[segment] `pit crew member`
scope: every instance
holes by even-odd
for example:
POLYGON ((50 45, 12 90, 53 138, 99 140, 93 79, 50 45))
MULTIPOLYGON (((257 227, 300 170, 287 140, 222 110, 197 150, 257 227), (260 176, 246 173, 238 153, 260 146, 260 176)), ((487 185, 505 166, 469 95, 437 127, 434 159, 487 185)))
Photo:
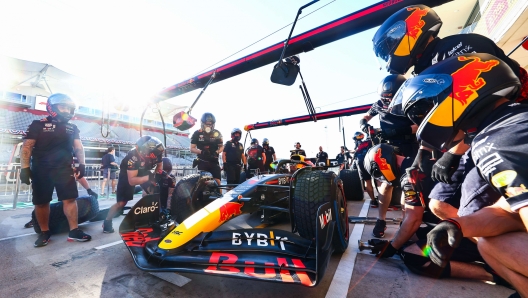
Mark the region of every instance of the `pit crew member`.
POLYGON ((340 150, 342 151, 336 156, 337 163, 339 164, 340 170, 347 169, 349 168, 349 165, 352 160, 352 157, 348 151, 344 146, 341 146, 340 150))
POLYGON ((319 146, 319 151, 316 155, 316 165, 319 166, 327 166, 328 164, 328 154, 324 151, 323 150, 322 146, 319 146))
POLYGON ((264 165, 266 162, 266 156, 263 148, 259 144, 258 139, 254 138, 251 141, 250 147, 246 149, 247 163, 247 168, 248 170, 246 174, 246 178, 249 179, 253 177, 256 170, 261 173, 264 172, 264 165))
POLYGON ((306 154, 304 150, 300 148, 302 147, 301 146, 300 142, 295 142, 294 145, 295 149, 289 151, 291 152, 290 157, 294 155, 301 155, 306 157, 306 154))
POLYGON ((355 143, 355 147, 353 157, 353 168, 357 168, 360 179, 362 180, 366 190, 371 199, 371 206, 376 207, 378 206, 378 202, 376 197, 374 195, 371 175, 365 170, 364 163, 364 159, 368 150, 372 147, 372 143, 370 139, 364 137, 364 134, 360 132, 355 132, 353 139, 355 143))
POLYGON ((201 116, 201 128, 193 133, 191 139, 190 152, 197 154, 198 164, 198 170, 210 172, 219 186, 221 182, 221 171, 218 158, 220 153, 223 151, 223 141, 222 134, 214 128, 216 120, 214 114, 207 112, 201 116))
POLYGON ((247 162, 244 154, 244 150, 243 145, 239 142, 241 138, 242 132, 239 128, 234 128, 231 132, 231 140, 226 142, 223 151, 222 155, 223 165, 224 171, 226 175, 227 184, 240 184, 240 174, 242 169, 242 165, 246 166, 247 162))
POLYGON ((264 167, 264 172, 269 172, 274 170, 271 167, 271 163, 277 159, 275 151, 273 147, 269 146, 269 140, 266 138, 264 138, 262 144, 263 149, 266 156, 266 161, 264 167))

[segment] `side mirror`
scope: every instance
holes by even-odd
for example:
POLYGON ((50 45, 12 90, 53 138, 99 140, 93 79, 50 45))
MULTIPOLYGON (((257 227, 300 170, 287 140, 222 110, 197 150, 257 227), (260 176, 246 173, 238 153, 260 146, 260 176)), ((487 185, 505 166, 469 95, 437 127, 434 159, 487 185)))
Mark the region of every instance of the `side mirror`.
POLYGON ((293 57, 286 58, 284 62, 282 61, 275 65, 272 73, 270 78, 271 82, 283 85, 290 86, 294 84, 296 80, 298 74, 300 70, 298 63, 300 59, 295 56, 291 56, 293 57))

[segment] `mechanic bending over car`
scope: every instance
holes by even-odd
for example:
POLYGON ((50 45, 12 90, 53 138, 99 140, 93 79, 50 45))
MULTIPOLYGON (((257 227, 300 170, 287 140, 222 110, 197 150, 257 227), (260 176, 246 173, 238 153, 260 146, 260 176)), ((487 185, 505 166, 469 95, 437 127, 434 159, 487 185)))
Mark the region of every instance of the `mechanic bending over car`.
POLYGON ((223 165, 223 169, 226 176, 227 184, 240 184, 240 174, 242 170, 242 164, 246 170, 247 168, 246 163, 246 158, 244 154, 244 150, 243 145, 239 142, 241 138, 242 132, 239 128, 234 128, 231 132, 231 140, 225 143, 222 155, 223 165))
POLYGON ((316 155, 316 166, 328 166, 329 164, 328 154, 324 151, 323 150, 322 146, 319 146, 319 151, 316 155))
MULTIPOLYGON (((384 78, 380 83, 378 89, 379 100, 375 102, 369 110, 360 121, 360 126, 361 130, 369 135, 372 141, 376 143, 376 139, 384 143, 388 143, 399 148, 400 151, 403 155, 414 159, 418 151, 419 145, 415 135, 417 126, 405 116, 390 114, 388 108, 396 92, 406 79, 401 75, 396 75, 392 74, 384 78), (375 115, 379 115, 380 129, 376 130, 368 123, 375 115)), ((375 208, 379 204, 378 215, 378 219, 373 232, 376 237, 383 237, 386 226, 385 218, 392 198, 392 188, 387 185, 382 183, 378 190, 380 193, 377 204, 375 200, 371 201, 371 206, 375 208), (385 191, 390 188, 391 192, 385 193, 385 191)))
MULTIPOLYGON (((404 218, 394 238, 378 247, 379 251, 377 258, 389 258, 398 253, 408 268, 415 273, 435 278, 450 277, 468 278, 495 282, 504 285, 508 285, 488 267, 479 266, 470 262, 484 262, 477 249, 477 245, 468 239, 463 239, 460 246, 454 251, 449 266, 443 268, 431 263, 429 258, 423 256, 422 248, 426 246, 426 235, 431 229, 432 225, 436 224, 441 220, 427 209, 430 192, 435 183, 430 177, 423 178, 420 182, 414 185, 410 183, 417 177, 408 177, 405 168, 411 164, 413 160, 396 152, 396 148, 387 144, 378 144, 368 151, 365 158, 365 168, 375 179, 390 183, 394 185, 400 183, 402 190, 402 194, 405 206, 404 218), (408 245, 408 241, 415 237, 419 238, 414 244, 408 245), (420 227, 423 221, 428 227, 420 227)), ((431 159, 429 163, 435 163, 431 159)))
POLYGON ((353 139, 355 143, 355 147, 353 157, 353 169, 357 169, 360 178, 365 186, 367 192, 371 199, 371 205, 373 201, 376 207, 377 205, 377 199, 374 194, 371 175, 365 170, 364 163, 364 159, 368 150, 372 147, 372 141, 368 138, 364 139, 364 134, 360 132, 355 132, 353 139))
MULTIPOLYGON (((494 205, 483 208, 471 214, 443 220, 427 236, 428 251, 431 261, 442 267, 446 266, 453 249, 459 246, 464 237, 478 237, 478 249, 485 261, 499 275, 506 280, 524 297, 528 297, 528 259, 525 254, 528 243, 528 191, 525 186, 528 182, 528 173, 526 169, 528 130, 528 105, 515 102, 522 87, 520 80, 508 64, 496 57, 488 54, 478 53, 449 58, 430 67, 418 76, 408 80, 400 91, 404 105, 402 110, 410 118, 425 115, 418 129, 419 138, 439 150, 448 150, 464 139, 472 148, 472 158, 476 166, 466 176, 476 173, 475 178, 482 180, 481 184, 492 187, 503 196, 494 205), (476 81, 479 85, 471 85, 476 81)), ((468 185, 477 183, 466 178, 462 183, 462 195, 461 202, 467 201, 467 197, 473 196, 476 201, 481 196, 463 191, 468 185)))
POLYGON ((150 185, 158 184, 156 183, 164 178, 163 169, 162 155, 165 149, 163 144, 159 139, 147 135, 142 137, 137 140, 134 148, 128 152, 126 156, 121 162, 116 194, 116 203, 111 206, 107 216, 103 224, 103 233, 113 233, 112 220, 115 215, 122 210, 129 200, 133 200, 134 193, 136 185, 141 185, 145 192, 150 185), (154 173, 151 172, 155 166, 154 173))
POLYGON ((264 167, 264 171, 265 173, 269 173, 274 171, 271 167, 271 163, 276 160, 277 160, 275 151, 273 147, 269 146, 269 140, 266 138, 264 138, 262 144, 263 149, 266 157, 264 167))
POLYGON ((345 146, 341 146, 340 149, 341 151, 336 157, 337 162, 340 168, 339 167, 340 170, 347 169, 348 169, 353 158, 352 157, 350 154, 350 153, 346 148, 345 146))
POLYGON ((263 148, 259 144, 258 139, 254 138, 251 141, 250 147, 246 149, 247 163, 247 167, 246 178, 249 179, 253 177, 256 169, 261 173, 265 172, 264 171, 264 166, 266 162, 266 156, 263 148))
POLYGON ((198 170, 210 172, 219 186, 221 183, 221 171, 218 158, 220 153, 223 152, 223 138, 221 133, 214 128, 216 120, 214 114, 207 112, 201 116, 201 128, 193 133, 191 139, 190 152, 197 154, 198 170))
MULTIPOLYGON (((476 34, 459 34, 446 37, 441 39, 437 37, 443 22, 434 10, 424 5, 413 5, 400 10, 387 19, 376 32, 373 38, 374 53, 382 60, 386 62, 386 69, 392 73, 404 74, 414 65, 414 74, 419 74, 431 66, 450 57, 458 56, 467 53, 486 53, 496 56, 508 65, 519 79, 522 85, 517 101, 523 101, 528 99, 528 74, 516 61, 510 58, 489 38, 476 34), (423 25, 413 41, 407 34, 407 19, 420 12, 423 25)), ((474 165, 464 163, 472 160, 469 152, 463 159, 462 155, 468 150, 469 145, 462 141, 447 152, 438 160, 433 168, 424 168, 421 162, 422 159, 429 159, 431 155, 430 150, 420 150, 411 170, 421 169, 427 176, 432 175, 433 179, 442 182, 436 185, 431 194, 431 210, 441 218, 455 217, 458 211, 447 202, 456 192, 460 190, 460 186, 474 165)), ((425 114, 417 114, 416 119, 410 119, 418 125, 425 114)), ((481 187, 485 187, 484 183, 481 187)))
POLYGON ((82 179, 85 174, 85 155, 83 146, 80 140, 79 130, 75 124, 69 122, 75 112, 76 104, 69 96, 57 92, 48 97, 46 108, 49 116, 40 120, 33 121, 28 127, 23 143, 21 153, 21 167, 20 178, 22 183, 33 185, 32 201, 35 206, 35 214, 42 231, 33 245, 38 248, 47 245, 51 236, 49 229, 50 203, 52 199, 54 188, 57 192, 58 200, 63 202, 63 209, 68 221, 69 227, 68 241, 78 241, 82 242, 91 240, 91 236, 83 232, 78 226, 78 209, 76 199, 79 193, 74 179, 82 179), (72 168, 73 157, 72 148, 79 162, 76 175, 72 168))

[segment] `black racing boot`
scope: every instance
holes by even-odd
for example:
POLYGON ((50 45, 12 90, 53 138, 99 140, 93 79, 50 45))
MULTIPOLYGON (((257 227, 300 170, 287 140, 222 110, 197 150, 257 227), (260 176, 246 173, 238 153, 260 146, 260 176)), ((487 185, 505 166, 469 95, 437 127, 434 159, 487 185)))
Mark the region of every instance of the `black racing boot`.
POLYGON ((34 244, 34 247, 42 247, 47 245, 51 236, 51 235, 50 231, 42 231, 37 239, 34 244))
POLYGON ((372 233, 374 237, 381 238, 385 237, 384 236, 384 232, 386 229, 386 222, 385 220, 377 219, 375 226, 372 233))
POLYGON ((89 241, 91 240, 91 236, 83 232, 81 229, 77 228, 70 231, 67 240, 70 242, 76 241, 81 242, 89 241))
POLYGON ((114 230, 112 224, 112 220, 104 220, 103 227, 103 233, 114 233, 114 230))

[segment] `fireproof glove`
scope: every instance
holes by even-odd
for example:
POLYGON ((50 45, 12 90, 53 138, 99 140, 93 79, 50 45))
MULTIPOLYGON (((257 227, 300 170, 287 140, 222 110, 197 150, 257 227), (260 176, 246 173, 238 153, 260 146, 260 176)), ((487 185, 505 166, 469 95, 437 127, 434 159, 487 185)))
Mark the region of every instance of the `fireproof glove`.
POLYGON ((459 165, 462 155, 457 155, 447 152, 433 165, 431 175, 432 179, 444 183, 451 184, 452 182, 451 178, 454 173, 457 169, 459 165))
POLYGON ((31 184, 30 179, 32 175, 30 168, 29 167, 27 168, 22 168, 20 174, 20 178, 21 182, 26 184, 29 185, 31 184))
POLYGON ((77 179, 80 179, 84 177, 85 175, 85 164, 79 164, 79 166, 77 168, 77 172, 78 174, 77 179))
POLYGON ((389 258, 395 255, 398 250, 392 246, 391 242, 388 242, 386 247, 379 253, 376 256, 376 257, 381 258, 389 258))
POLYGON ((457 248, 462 240, 463 236, 459 223, 452 219, 447 219, 442 221, 433 229, 427 234, 427 245, 425 253, 426 253, 433 263, 443 268, 447 265, 455 248, 457 248))
POLYGON ((368 124, 367 120, 365 119, 361 119, 360 122, 360 128, 363 132, 368 134, 370 130, 370 129, 372 126, 368 124))

